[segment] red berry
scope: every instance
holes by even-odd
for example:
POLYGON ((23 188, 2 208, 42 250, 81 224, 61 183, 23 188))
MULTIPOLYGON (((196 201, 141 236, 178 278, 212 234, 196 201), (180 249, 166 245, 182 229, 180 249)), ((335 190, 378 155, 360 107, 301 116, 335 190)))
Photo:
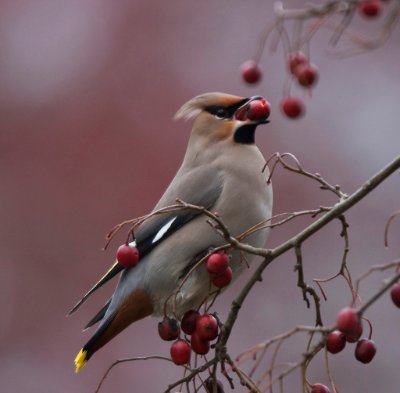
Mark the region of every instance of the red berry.
POLYGON ((304 87, 310 87, 316 83, 318 79, 319 76, 318 71, 316 67, 310 64, 301 64, 303 65, 299 65, 296 69, 296 76, 299 84, 304 87))
POLYGON ((171 318, 165 317, 164 317, 163 321, 159 322, 158 325, 158 332, 160 336, 163 340, 170 341, 171 341, 179 337, 180 331, 179 325, 177 320, 171 318))
POLYGON ((281 109, 286 116, 290 118, 297 118, 304 114, 304 107, 303 103, 300 99, 293 97, 285 97, 281 102, 281 109))
POLYGON ((119 247, 117 251, 117 256, 116 256, 118 263, 125 267, 131 267, 135 266, 138 262, 139 258, 139 253, 136 247, 133 247, 129 245, 125 244, 119 247))
POLYGON ((196 322, 200 315, 198 311, 194 310, 188 310, 184 315, 181 322, 181 328, 183 332, 190 335, 191 334, 195 331, 196 327, 196 322))
POLYGON ((181 339, 177 339, 172 345, 170 349, 170 352, 171 358, 175 364, 180 365, 182 365, 188 363, 190 359, 191 349, 190 344, 186 341, 181 339))
POLYGON ((244 106, 240 108, 235 112, 235 119, 242 121, 245 121, 247 118, 247 106, 244 106))
POLYGON ((343 350, 346 344, 346 339, 344 334, 338 330, 336 330, 330 333, 329 333, 326 339, 326 347, 328 351, 329 352, 333 354, 339 353, 339 352, 343 350))
POLYGON ((304 64, 308 62, 307 58, 304 53, 300 52, 296 52, 289 55, 288 62, 289 68, 291 73, 294 74, 296 73, 296 70, 299 65, 304 64))
POLYGON ((220 273, 212 274, 211 279, 213 285, 218 288, 222 288, 227 286, 232 280, 232 270, 229 266, 228 268, 221 272, 220 273))
POLYGON ((209 377, 205 382, 204 386, 207 393, 224 393, 224 391, 223 384, 217 379, 212 378, 214 377, 209 377))
POLYGON ((252 60, 249 60, 242 64, 241 68, 241 72, 243 80, 250 84, 254 84, 260 81, 260 80, 262 76, 262 72, 260 68, 256 62, 252 60))
POLYGON ((346 307, 342 309, 341 309, 337 315, 336 323, 338 330, 346 334, 350 334, 356 331, 360 322, 358 315, 355 309, 351 307, 346 307))
POLYGON ((315 383, 317 384, 313 384, 311 389, 311 393, 330 393, 330 391, 328 387, 327 386, 320 383, 315 383))
POLYGON ((373 18, 379 16, 382 11, 383 7, 382 1, 378 0, 365 0, 367 1, 363 1, 358 4, 358 9, 361 14, 362 15, 368 18, 373 18))
POLYGON ((357 342, 360 338, 363 332, 363 328, 362 323, 360 320, 353 331, 345 334, 345 338, 347 342, 352 343, 353 343, 357 342))
POLYGON ((248 106, 248 110, 247 115, 248 119, 253 120, 261 120, 269 118, 271 107, 269 103, 269 102, 264 99, 259 100, 251 101, 248 106))
POLYGON ((196 332, 200 339, 204 340, 208 340, 210 341, 216 338, 218 334, 218 324, 216 318, 209 314, 203 314, 197 319, 196 324, 196 332))
POLYGON ((200 338, 196 331, 191 335, 191 346, 193 350, 195 353, 203 355, 209 352, 210 346, 210 344, 208 340, 204 340, 200 338))
POLYGON ((206 262, 206 270, 210 273, 218 273, 228 268, 229 264, 229 258, 225 253, 221 252, 215 252, 209 256, 206 262))
POLYGON ((400 308, 400 283, 397 283, 392 286, 390 294, 393 302, 396 306, 400 308))
POLYGON ((371 362, 374 357, 376 353, 376 344, 371 340, 367 339, 363 339, 359 341, 358 340, 355 351, 355 356, 357 360, 365 364, 371 362))

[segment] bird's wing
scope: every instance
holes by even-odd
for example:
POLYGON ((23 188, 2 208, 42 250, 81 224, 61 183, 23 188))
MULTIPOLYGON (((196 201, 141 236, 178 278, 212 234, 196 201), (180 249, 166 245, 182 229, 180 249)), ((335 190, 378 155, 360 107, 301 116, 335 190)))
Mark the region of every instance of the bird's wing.
MULTIPOLYGON (((222 191, 223 185, 223 178, 220 172, 209 166, 203 166, 184 173, 179 172, 170 185, 156 206, 154 210, 171 205, 175 204, 177 198, 189 203, 211 209, 216 203, 222 191)), ((160 243, 199 214, 198 212, 187 210, 180 210, 153 216, 142 224, 135 233, 135 241, 131 244, 137 247, 141 259, 153 250, 160 243)), ((119 273, 125 268, 116 262, 111 267, 100 279, 75 305, 67 314, 70 315, 77 311, 90 295, 119 273)), ((105 309, 103 313, 99 312, 101 316, 96 322, 104 316, 105 309)))
MULTIPOLYGON (((89 326, 102 320, 95 333, 84 346, 75 359, 76 368, 77 372, 94 353, 130 324, 151 314, 153 310, 149 295, 145 291, 135 288, 124 295, 116 296, 118 292, 118 287, 112 298, 117 301, 105 305, 86 326, 89 326)), ((189 203, 211 209, 217 202, 221 194, 223 186, 223 177, 220 172, 210 169, 199 171, 191 171, 182 176, 180 182, 176 182, 179 172, 156 207, 157 208, 173 204, 175 200, 179 198, 189 203)), ((154 216, 142 225, 136 233, 136 247, 138 247, 141 258, 146 255, 164 240, 199 214, 198 212, 182 210, 154 216)), ((125 279, 122 275, 120 283, 125 279)))
MULTIPOLYGON (((179 199, 190 204, 203 207, 207 209, 212 209, 216 204, 221 194, 223 187, 223 174, 211 166, 203 166, 184 173, 179 172, 170 185, 153 211, 176 204, 176 200, 179 199)), ((147 254, 159 244, 173 233, 200 214, 196 211, 183 209, 179 209, 174 211, 161 214, 152 217, 141 225, 135 235, 138 250, 141 257, 147 254)))
POLYGON ((116 262, 111 266, 111 267, 89 290, 83 296, 73 307, 68 313, 67 315, 71 315, 80 308, 80 307, 88 298, 92 293, 103 285, 107 282, 124 269, 121 265, 116 262))

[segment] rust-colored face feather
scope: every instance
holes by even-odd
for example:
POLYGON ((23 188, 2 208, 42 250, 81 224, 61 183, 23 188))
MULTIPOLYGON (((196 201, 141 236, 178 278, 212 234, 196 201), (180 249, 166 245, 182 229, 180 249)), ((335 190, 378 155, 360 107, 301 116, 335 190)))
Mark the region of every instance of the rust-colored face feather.
POLYGON ((178 119, 188 120, 197 117, 205 108, 215 106, 228 106, 233 105, 243 100, 243 97, 237 96, 217 92, 207 93, 195 97, 183 105, 177 112, 173 118, 178 119))

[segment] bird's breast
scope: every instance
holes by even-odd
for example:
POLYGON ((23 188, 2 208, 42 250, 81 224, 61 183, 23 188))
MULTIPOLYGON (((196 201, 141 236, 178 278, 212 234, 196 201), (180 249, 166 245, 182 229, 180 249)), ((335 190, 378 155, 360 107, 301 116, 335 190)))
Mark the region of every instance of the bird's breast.
MULTIPOLYGON (((171 307, 166 308, 171 311, 174 307, 177 314, 181 314, 190 308, 197 308, 206 297, 210 288, 210 278, 203 264, 191 272, 189 276, 182 278, 182 272, 187 272, 195 257, 213 248, 227 243, 207 221, 207 217, 201 215, 186 224, 162 242, 162 247, 156 247, 146 258, 146 267, 143 277, 143 281, 152 294, 155 315, 161 315, 164 311, 164 305, 167 300, 171 307), (176 300, 175 306, 172 306, 172 299, 176 300), (175 291, 178 296, 171 296, 175 291)), ((272 203, 272 187, 267 182, 268 173, 262 171, 265 161, 258 149, 255 154, 251 154, 247 157, 219 163, 216 169, 223 174, 223 185, 221 194, 216 203, 210 210, 217 213, 221 218, 233 236, 237 237, 261 222, 271 217, 272 203)), ((252 259, 253 255, 245 255, 245 262, 239 252, 232 252, 231 265, 235 279, 252 259)), ((255 247, 264 246, 269 230, 264 228, 244 238, 242 241, 255 247)))

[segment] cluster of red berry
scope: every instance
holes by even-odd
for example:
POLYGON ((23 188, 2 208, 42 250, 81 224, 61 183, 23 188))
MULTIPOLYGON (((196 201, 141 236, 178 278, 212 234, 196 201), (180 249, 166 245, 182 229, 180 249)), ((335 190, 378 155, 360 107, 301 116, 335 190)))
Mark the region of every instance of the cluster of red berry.
MULTIPOLYGON (((289 72, 301 87, 310 88, 314 86, 318 79, 318 71, 316 67, 309 63, 309 59, 301 52, 294 52, 289 54, 287 64, 289 72)), ((280 105, 281 111, 288 117, 293 119, 301 117, 305 112, 305 107, 303 101, 299 98, 288 95, 281 100, 280 105)), ((388 0, 360 0, 357 5, 357 11, 363 16, 367 18, 374 18, 380 15, 383 9, 383 2, 388 0)), ((241 73, 243 80, 249 84, 256 84, 262 79, 262 71, 257 61, 249 60, 242 64, 241 69, 241 73)))
MULTIPOLYGON (((296 52, 289 55, 288 60, 288 66, 290 73, 297 81, 300 87, 309 88, 314 86, 318 79, 318 71, 316 67, 310 63, 305 55, 301 52, 296 52)), ((305 110, 302 100, 296 97, 288 96, 281 101, 280 106, 283 113, 290 118, 297 118, 303 115, 305 110)), ((242 66, 242 76, 245 81, 250 84, 258 83, 262 76, 262 72, 258 64, 253 61, 247 61, 242 66)))
POLYGON ((217 320, 211 315, 206 313, 201 315, 197 310, 189 310, 184 314, 180 325, 176 319, 165 317, 158 325, 158 331, 160 336, 163 340, 170 341, 175 340, 170 349, 171 358, 175 364, 180 365, 186 364, 190 361, 190 357, 192 350, 197 354, 205 355, 210 349, 210 342, 217 338, 219 330, 217 320), (186 334, 190 336, 190 340, 180 338, 181 334, 181 330, 186 334))
MULTIPOLYGON (((355 308, 351 307, 345 307, 337 313, 336 324, 336 330, 332 331, 326 338, 326 350, 332 354, 336 354, 342 351, 345 347, 347 343, 357 343, 355 351, 355 358, 359 361, 366 364, 372 361, 376 353, 376 344, 369 338, 360 339, 363 332, 362 322, 355 308)), ((317 383, 313 385, 312 384, 311 393, 331 393, 328 387, 320 383, 317 383)))
MULTIPOLYGON (((319 76, 317 67, 309 62, 309 61, 305 54, 301 52, 297 52, 289 55, 288 60, 288 67, 291 74, 297 81, 300 87, 309 88, 314 87, 318 80, 319 76)), ((296 97, 288 96, 281 101, 281 110, 288 118, 297 118, 303 115, 305 111, 303 101, 296 97)))
MULTIPOLYGON (((210 314, 206 313, 201 315, 197 310, 188 310, 183 316, 180 325, 177 319, 166 317, 158 325, 158 331, 160 336, 163 340, 170 341, 175 340, 170 349, 171 358, 175 364, 180 365, 187 364, 190 360, 192 350, 197 354, 204 355, 208 353, 210 349, 210 342, 217 338, 219 331, 219 327, 216 318, 210 314), (181 331, 186 335, 190 336, 190 340, 186 338, 181 338, 181 331)), ((229 256, 224 252, 214 252, 207 258, 205 266, 210 275, 211 283, 218 288, 222 288, 228 285, 232 279, 232 270, 229 264, 229 256)))
POLYGON ((363 332, 362 322, 356 310, 352 307, 346 307, 339 311, 336 322, 337 330, 334 331, 327 336, 326 347, 330 353, 335 354, 343 350, 347 342, 352 343, 358 342, 355 349, 355 358, 362 363, 367 363, 371 362, 375 355, 376 351, 376 344, 369 338, 360 339, 363 332))
MULTIPOLYGON (((351 307, 344 308, 338 313, 336 323, 337 329, 328 335, 326 341, 326 348, 330 353, 335 354, 343 350, 347 342, 353 343, 357 342, 355 353, 356 359, 363 363, 370 363, 376 354, 376 344, 369 338, 360 340, 363 330, 362 323, 355 309, 351 307)), ((400 308, 400 283, 397 283, 392 286, 390 294, 392 300, 395 305, 400 308)))
POLYGON ((206 262, 206 269, 210 274, 211 281, 214 286, 218 288, 222 288, 227 286, 231 282, 232 278, 232 270, 229 265, 229 257, 226 253, 222 252, 215 252, 209 256, 206 262))

